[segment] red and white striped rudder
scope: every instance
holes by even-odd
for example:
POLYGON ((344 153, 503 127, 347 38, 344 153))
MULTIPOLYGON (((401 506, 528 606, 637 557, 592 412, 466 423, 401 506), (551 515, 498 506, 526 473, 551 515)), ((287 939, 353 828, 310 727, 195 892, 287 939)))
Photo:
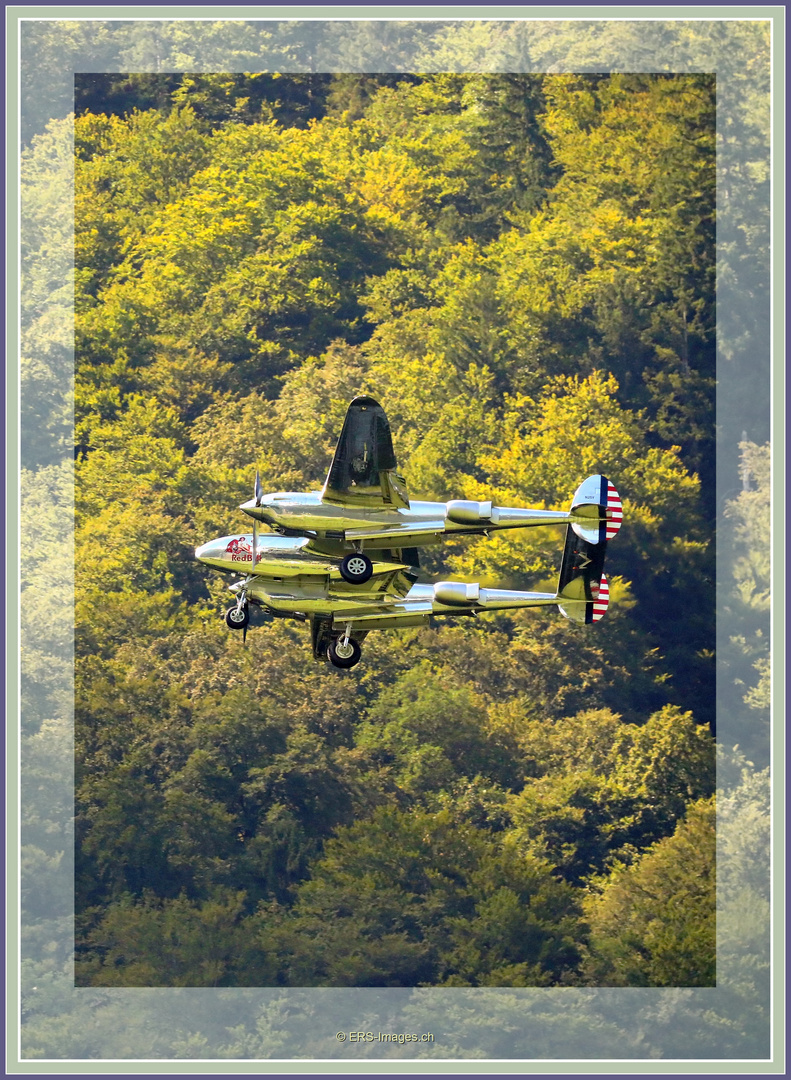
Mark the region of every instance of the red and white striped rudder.
POLYGON ((606 507, 606 540, 611 540, 617 533, 621 527, 623 516, 621 499, 617 491, 611 481, 607 480, 606 507))
POLYGON ((596 597, 592 606, 592 621, 595 622, 601 620, 607 610, 609 602, 609 586, 606 577, 602 575, 599 585, 596 597))

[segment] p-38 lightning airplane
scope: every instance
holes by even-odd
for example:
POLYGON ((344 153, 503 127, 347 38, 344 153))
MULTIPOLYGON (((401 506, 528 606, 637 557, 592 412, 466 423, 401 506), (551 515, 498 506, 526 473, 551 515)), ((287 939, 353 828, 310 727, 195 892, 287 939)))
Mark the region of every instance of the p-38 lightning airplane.
POLYGON ((606 544, 620 529, 622 514, 620 496, 607 478, 599 475, 585 479, 574 495, 569 511, 505 508, 486 502, 459 500, 443 503, 411 501, 403 478, 398 474, 389 425, 382 406, 366 395, 351 401, 323 490, 319 492, 264 494, 257 473, 253 498, 239 507, 254 520, 253 534, 218 537, 196 549, 196 558, 216 570, 243 575, 230 588, 237 598, 225 615, 230 629, 247 630, 250 603, 276 615, 310 622, 314 656, 339 668, 352 668, 361 658, 360 643, 371 630, 426 625, 431 616, 471 615, 484 611, 556 605, 564 616, 579 623, 597 622, 606 610, 610 593, 603 572, 606 544), (548 525, 567 526, 556 593, 495 590, 463 581, 418 584, 418 546, 440 542, 444 537, 548 525), (270 526, 274 533, 258 534, 258 521, 270 526))

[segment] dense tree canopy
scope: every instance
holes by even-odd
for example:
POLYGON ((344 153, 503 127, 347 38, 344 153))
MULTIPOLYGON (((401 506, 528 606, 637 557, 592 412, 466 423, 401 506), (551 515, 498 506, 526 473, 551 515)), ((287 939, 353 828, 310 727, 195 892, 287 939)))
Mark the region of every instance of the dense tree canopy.
MULTIPOLYGON (((303 76, 198 74, 83 77, 75 98, 76 279, 77 983, 98 986, 391 986, 712 985, 710 891, 686 855, 713 837, 713 667, 714 81, 710 76, 546 75, 303 76), (411 492, 422 497, 492 497, 502 505, 563 506, 587 473, 606 471, 623 495, 627 523, 609 553, 613 605, 595 630, 535 611, 371 637, 364 664, 347 675, 314 663, 303 627, 261 619, 243 649, 220 622, 225 582, 208 578, 191 556, 195 545, 231 529, 258 467, 266 489, 307 490, 322 482, 349 398, 364 390, 384 403, 411 492), (630 899, 660 879, 654 910, 630 899)), ((557 574, 558 534, 536 529, 533 535, 451 543, 425 553, 424 574, 471 576, 488 584, 537 584, 557 574)), ((749 561, 764 459, 749 449, 754 485, 733 508, 741 523, 740 603, 763 604, 765 567, 749 561)), ((67 133, 55 126, 30 148, 25 173, 47 245, 45 157, 67 133)), ((761 642, 750 642, 751 703, 763 693, 761 642)), ((38 423, 62 438, 63 418, 54 407, 38 423)), ((53 364, 58 343, 30 355, 53 364)))

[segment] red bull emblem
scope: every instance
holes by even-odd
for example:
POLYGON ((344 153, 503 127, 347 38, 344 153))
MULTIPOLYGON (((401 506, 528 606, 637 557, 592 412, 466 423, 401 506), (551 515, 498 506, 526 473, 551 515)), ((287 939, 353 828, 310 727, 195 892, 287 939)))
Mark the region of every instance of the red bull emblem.
POLYGON ((252 561, 252 549, 251 545, 244 536, 237 538, 230 541, 226 548, 226 553, 231 553, 231 561, 252 561))

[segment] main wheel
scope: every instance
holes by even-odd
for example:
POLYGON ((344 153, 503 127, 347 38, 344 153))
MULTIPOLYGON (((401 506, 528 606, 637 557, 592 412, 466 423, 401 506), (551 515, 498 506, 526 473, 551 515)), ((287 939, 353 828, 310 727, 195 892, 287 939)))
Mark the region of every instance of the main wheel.
POLYGON ((339 668, 346 669, 353 667, 361 660, 361 649, 359 644, 354 639, 349 638, 344 645, 343 639, 339 638, 330 642, 327 651, 327 655, 330 663, 339 668))
POLYGON ((242 630, 249 624, 249 606, 245 603, 240 610, 236 605, 228 609, 225 616, 225 620, 228 627, 233 630, 242 630))
POLYGON ((362 584, 369 580, 373 572, 373 565, 370 559, 364 554, 355 552, 344 557, 339 567, 340 573, 344 580, 352 584, 362 584))

